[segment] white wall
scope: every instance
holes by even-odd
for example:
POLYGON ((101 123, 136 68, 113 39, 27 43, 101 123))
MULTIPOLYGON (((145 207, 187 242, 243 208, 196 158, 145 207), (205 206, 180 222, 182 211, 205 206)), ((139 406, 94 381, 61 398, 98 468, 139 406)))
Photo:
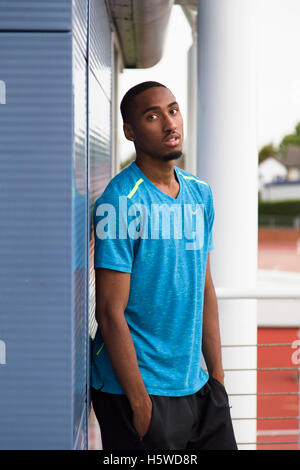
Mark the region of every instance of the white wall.
MULTIPOLYGON (((300 200, 300 180, 298 184, 294 183, 285 183, 275 184, 268 186, 262 187, 260 192, 262 201, 280 201, 292 199, 293 200, 300 200)), ((300 208, 299 211, 300 213, 300 208)))
POLYGON ((259 178, 259 188, 261 188, 263 184, 269 183, 273 181, 277 178, 282 178, 286 177, 287 173, 287 170, 284 165, 279 162, 275 159, 271 157, 262 162, 259 166, 258 172, 259 178))

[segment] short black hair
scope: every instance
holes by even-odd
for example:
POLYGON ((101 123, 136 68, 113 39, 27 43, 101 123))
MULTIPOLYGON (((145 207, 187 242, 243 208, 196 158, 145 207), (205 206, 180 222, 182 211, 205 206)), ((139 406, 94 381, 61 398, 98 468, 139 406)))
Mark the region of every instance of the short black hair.
POLYGON ((162 87, 167 88, 166 86, 158 82, 154 81, 146 81, 136 85, 127 91, 122 100, 120 105, 121 115, 122 113, 123 122, 129 122, 130 109, 132 104, 133 99, 139 94, 144 91, 150 88, 157 87, 162 87))

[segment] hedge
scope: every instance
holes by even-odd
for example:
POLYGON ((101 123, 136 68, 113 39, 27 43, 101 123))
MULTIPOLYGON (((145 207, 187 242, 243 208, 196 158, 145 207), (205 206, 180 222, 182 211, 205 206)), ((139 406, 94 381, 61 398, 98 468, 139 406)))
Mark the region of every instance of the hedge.
POLYGON ((296 217, 300 215, 300 199, 298 200, 287 200, 274 202, 270 201, 267 202, 263 201, 259 201, 258 206, 258 211, 259 215, 273 215, 280 216, 278 215, 296 217))

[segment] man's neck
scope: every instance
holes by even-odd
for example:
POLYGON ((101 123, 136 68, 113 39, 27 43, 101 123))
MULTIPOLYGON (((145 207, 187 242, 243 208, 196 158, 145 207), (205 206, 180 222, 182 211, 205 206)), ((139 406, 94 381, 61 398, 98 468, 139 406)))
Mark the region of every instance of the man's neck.
POLYGON ((174 198, 176 198, 179 192, 179 183, 177 180, 175 172, 174 173, 175 160, 165 161, 157 160, 150 157, 142 157, 137 156, 135 162, 137 165, 149 180, 164 193, 174 198))
POLYGON ((137 156, 135 162, 148 179, 154 184, 169 186, 176 180, 174 172, 175 160, 165 161, 157 160, 153 158, 149 157, 141 157, 137 156))

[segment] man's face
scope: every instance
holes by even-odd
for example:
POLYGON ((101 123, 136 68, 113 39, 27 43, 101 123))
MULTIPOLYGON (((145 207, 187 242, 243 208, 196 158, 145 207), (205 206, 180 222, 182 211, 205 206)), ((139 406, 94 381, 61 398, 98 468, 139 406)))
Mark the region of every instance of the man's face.
POLYGON ((151 157, 165 161, 172 160, 179 158, 182 154, 183 134, 183 121, 179 106, 174 96, 169 89, 162 87, 153 87, 141 93, 134 98, 131 114, 130 123, 124 124, 124 130, 126 137, 134 142, 137 153, 143 153, 151 157))

